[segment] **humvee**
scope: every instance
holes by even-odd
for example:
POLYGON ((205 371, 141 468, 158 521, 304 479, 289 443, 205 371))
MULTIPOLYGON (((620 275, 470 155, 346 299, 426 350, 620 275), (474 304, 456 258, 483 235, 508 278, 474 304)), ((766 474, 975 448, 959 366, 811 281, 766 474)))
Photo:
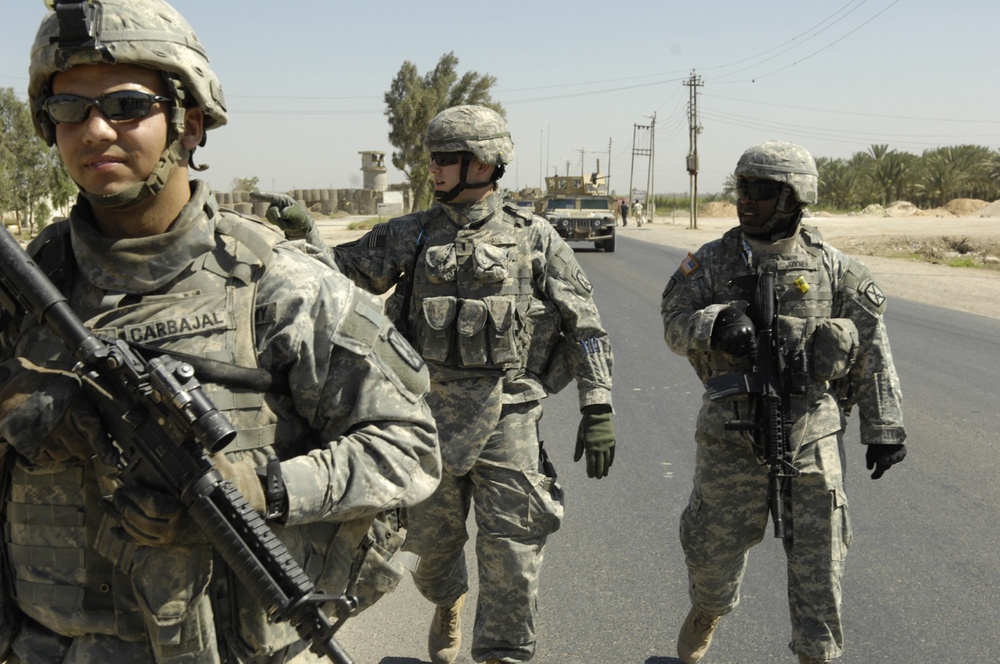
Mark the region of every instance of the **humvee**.
POLYGON ((540 208, 536 211, 548 220, 563 239, 570 242, 593 242, 596 248, 609 252, 614 252, 616 241, 615 201, 613 197, 600 194, 598 186, 592 182, 585 182, 582 176, 553 176, 545 178, 546 182, 547 194, 539 203, 540 208))

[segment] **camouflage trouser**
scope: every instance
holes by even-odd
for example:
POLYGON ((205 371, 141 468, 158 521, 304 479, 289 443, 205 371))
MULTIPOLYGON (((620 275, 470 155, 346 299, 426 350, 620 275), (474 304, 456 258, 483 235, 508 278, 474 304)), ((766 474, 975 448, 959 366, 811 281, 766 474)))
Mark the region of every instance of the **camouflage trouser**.
POLYGON ((476 549, 479 578, 479 595, 473 632, 472 655, 477 662, 493 657, 511 661, 528 661, 535 650, 535 618, 542 551, 547 535, 556 528, 557 511, 548 493, 540 488, 546 478, 538 470, 539 446, 536 427, 542 411, 537 402, 504 407, 500 422, 469 473, 457 477, 444 473, 440 486, 430 498, 409 511, 406 548, 422 556, 413 578, 418 589, 431 602, 442 605, 452 603, 469 589, 464 547, 468 539, 466 524, 471 505, 474 501, 477 528, 476 549))
MULTIPOLYGON (((820 660, 833 659, 842 654, 841 583, 845 559, 852 536, 843 486, 842 434, 835 434, 805 445, 797 451, 794 464, 802 473, 788 482, 785 503, 786 535, 784 545, 787 562, 788 599, 792 626, 791 650, 820 660)), ((750 549, 768 534, 768 472, 755 457, 745 439, 719 439, 698 431, 698 449, 693 491, 680 523, 680 538, 689 571, 689 591, 692 604, 713 615, 727 615, 739 602, 739 591, 750 549)))

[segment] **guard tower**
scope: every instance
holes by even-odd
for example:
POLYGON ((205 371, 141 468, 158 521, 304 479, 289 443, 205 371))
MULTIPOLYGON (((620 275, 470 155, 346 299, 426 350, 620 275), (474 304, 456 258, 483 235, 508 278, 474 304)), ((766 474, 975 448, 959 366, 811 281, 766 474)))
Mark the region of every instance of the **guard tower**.
POLYGON ((385 153, 381 151, 362 151, 358 153, 362 156, 363 188, 366 190, 371 190, 383 192, 387 190, 387 178, 385 162, 384 163, 385 153))

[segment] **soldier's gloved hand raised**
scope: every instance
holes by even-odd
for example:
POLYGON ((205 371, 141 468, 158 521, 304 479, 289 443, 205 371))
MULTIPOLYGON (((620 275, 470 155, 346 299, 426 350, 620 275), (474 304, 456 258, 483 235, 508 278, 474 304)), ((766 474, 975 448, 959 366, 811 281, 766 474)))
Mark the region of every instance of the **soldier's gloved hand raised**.
POLYGON ((713 325, 711 336, 711 350, 721 350, 733 356, 740 357, 749 355, 755 350, 755 328, 753 323, 745 313, 733 306, 728 306, 719 312, 713 325))
POLYGON ((255 200, 263 201, 270 204, 265 214, 267 220, 279 226, 289 239, 299 239, 304 237, 314 228, 314 222, 308 212, 292 198, 284 194, 273 192, 251 192, 250 197, 255 200))
POLYGON ((574 459, 577 463, 586 452, 588 477, 599 479, 607 476, 614 459, 616 442, 615 434, 612 422, 612 406, 604 404, 585 406, 582 410, 582 419, 579 425, 574 459))
POLYGON ((48 465, 73 459, 87 459, 110 448, 110 442, 96 411, 83 394, 78 376, 70 372, 42 368, 23 358, 15 358, 0 364, 0 436, 29 461, 38 465, 48 465))
POLYGON ((870 478, 877 481, 890 467, 900 462, 905 458, 907 451, 904 444, 871 444, 867 446, 866 455, 866 465, 868 470, 875 469, 870 478))

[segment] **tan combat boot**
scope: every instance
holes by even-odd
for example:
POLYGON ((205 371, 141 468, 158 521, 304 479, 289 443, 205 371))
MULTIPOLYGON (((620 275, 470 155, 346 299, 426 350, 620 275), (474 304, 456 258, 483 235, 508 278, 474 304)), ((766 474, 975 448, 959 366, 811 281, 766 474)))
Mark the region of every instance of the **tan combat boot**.
POLYGON ((430 660, 434 664, 449 664, 457 658, 461 643, 461 611, 466 597, 463 593, 452 605, 437 605, 429 631, 428 644, 430 660))
POLYGON ((831 660, 823 659, 814 659, 802 654, 798 654, 798 657, 800 664, 829 664, 831 660))
POLYGON ((700 661, 707 651, 711 643, 714 631, 722 617, 706 613, 696 607, 692 607, 680 630, 677 642, 677 648, 678 656, 684 664, 694 664, 700 661))

